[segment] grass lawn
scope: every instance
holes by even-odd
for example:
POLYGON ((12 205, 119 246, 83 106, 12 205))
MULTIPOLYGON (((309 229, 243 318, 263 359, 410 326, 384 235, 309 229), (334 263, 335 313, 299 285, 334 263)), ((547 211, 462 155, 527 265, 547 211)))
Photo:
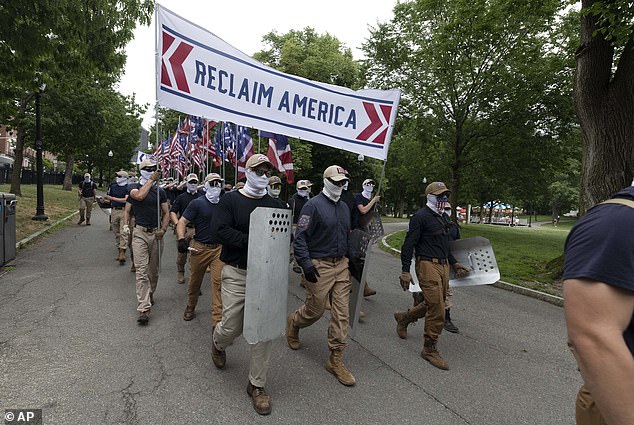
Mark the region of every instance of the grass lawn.
MULTIPOLYGON (((36 221, 31 219, 36 213, 37 200, 36 185, 26 185, 21 185, 22 196, 17 196, 16 221, 16 241, 19 241, 28 236, 40 230, 78 210, 79 206, 76 188, 70 191, 63 191, 60 185, 44 185, 44 205, 45 213, 48 217, 48 221, 36 221)), ((10 188, 10 184, 0 185, 0 192, 8 192, 10 188)))
MULTIPOLYGON (((502 280, 556 295, 561 295, 561 283, 559 273, 563 264, 562 254, 565 240, 575 220, 572 219, 560 222, 559 226, 554 227, 550 224, 537 227, 512 227, 492 225, 474 225, 462 226, 461 231, 462 238, 481 236, 486 238, 490 241, 495 253, 502 280)), ((406 233, 402 231, 392 235, 387 239, 390 245, 400 250, 406 233)))

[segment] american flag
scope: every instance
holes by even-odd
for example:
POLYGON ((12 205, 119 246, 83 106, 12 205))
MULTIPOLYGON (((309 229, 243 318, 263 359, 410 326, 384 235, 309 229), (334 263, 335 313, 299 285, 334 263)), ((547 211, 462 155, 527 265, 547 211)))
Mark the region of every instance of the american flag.
POLYGON ((226 122, 222 122, 222 141, 225 154, 230 163, 235 163, 235 139, 236 137, 233 124, 226 122))
POLYGON ((249 128, 240 126, 237 126, 237 133, 236 152, 237 162, 238 176, 238 180, 242 179, 245 175, 245 167, 247 159, 253 154, 253 144, 249 128))
POLYGON ((294 171, 291 148, 287 136, 265 132, 261 132, 259 136, 270 139, 267 154, 267 156, 271 162, 277 169, 280 173, 284 173, 286 175, 286 179, 289 184, 294 182, 294 171))

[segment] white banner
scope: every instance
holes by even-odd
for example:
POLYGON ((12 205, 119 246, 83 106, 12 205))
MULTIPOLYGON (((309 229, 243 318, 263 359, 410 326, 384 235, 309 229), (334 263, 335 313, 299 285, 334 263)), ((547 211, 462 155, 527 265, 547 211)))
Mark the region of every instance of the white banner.
POLYGON ((314 142, 380 159, 386 159, 400 97, 400 90, 353 90, 346 88, 309 80, 277 71, 251 58, 205 29, 186 20, 157 4, 157 100, 160 105, 186 113, 220 121, 227 121, 271 132, 314 142))

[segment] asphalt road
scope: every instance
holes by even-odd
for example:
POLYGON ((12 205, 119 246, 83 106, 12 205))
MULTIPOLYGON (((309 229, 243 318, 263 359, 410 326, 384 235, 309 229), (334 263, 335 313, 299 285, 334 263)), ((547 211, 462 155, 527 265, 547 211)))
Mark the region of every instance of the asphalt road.
MULTIPOLYGON (((441 372, 420 358, 423 335, 422 323, 411 328, 407 341, 396 337, 393 311, 410 307, 411 297, 400 289, 397 278, 400 268, 398 259, 375 248, 368 281, 379 293, 362 304, 366 317, 345 352, 345 362, 358 381, 354 388, 343 387, 324 368, 327 357, 327 321, 323 319, 300 333, 302 349, 292 352, 281 337, 275 341, 267 386, 274 407, 270 417, 257 416, 246 393, 248 369, 248 346, 241 337, 227 351, 227 369, 216 370, 210 359, 211 302, 208 277, 193 322, 181 320, 186 301, 186 285, 176 284, 176 243, 173 235, 167 235, 161 274, 149 327, 139 327, 136 322, 135 281, 128 264, 119 267, 106 215, 96 209, 91 227, 71 224, 20 251, 12 266, 0 279, 0 410, 14 408, 43 408, 44 424, 242 424, 254 422, 276 424, 418 424, 541 425, 574 424, 574 398, 581 381, 572 356, 567 350, 563 310, 548 303, 488 286, 455 289, 455 306, 451 313, 461 334, 442 334, 438 347, 452 369, 441 372)), ((296 274, 290 271, 288 311, 301 305, 304 296, 296 274)), ((401 225, 385 225, 388 231, 401 225)))

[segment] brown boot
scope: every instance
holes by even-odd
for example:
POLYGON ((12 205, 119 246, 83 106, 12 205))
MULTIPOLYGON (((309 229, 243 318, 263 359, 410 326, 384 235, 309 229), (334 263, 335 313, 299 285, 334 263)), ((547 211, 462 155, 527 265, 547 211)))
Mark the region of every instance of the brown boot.
POLYGON ((366 297, 371 296, 376 294, 376 290, 373 289, 368 286, 367 282, 366 281, 364 288, 363 296, 366 297))
POLYGON ((85 216, 81 215, 79 220, 77 224, 80 225, 85 221, 84 217, 85 216))
POLYGON ((419 319, 424 317, 426 313, 426 305, 421 303, 409 309, 405 312, 398 312, 394 313, 394 317, 397 322, 397 326, 396 331, 398 335, 401 339, 407 339, 407 328, 410 323, 414 323, 419 319))
POLYGON ((436 367, 443 370, 449 370, 448 363, 440 355, 436 348, 436 342, 429 339, 425 339, 423 351, 421 353, 421 357, 422 357, 436 367))
POLYGON ((116 260, 119 261, 120 265, 121 265, 125 264, 126 258, 125 259, 125 254, 126 250, 121 248, 119 248, 119 254, 116 260))
POLYGON ((299 334, 299 328, 295 324, 293 318, 293 314, 290 314, 287 319, 287 343, 290 348, 297 351, 300 347, 299 334))
POLYGON ((346 386, 354 386, 356 382, 355 378, 351 373, 345 366, 343 362, 342 350, 332 350, 331 354, 326 366, 326 369, 331 373, 337 378, 339 382, 346 386))
POLYGON ((221 350, 217 349, 215 343, 213 339, 213 333, 212 336, 212 360, 216 368, 221 369, 225 368, 226 360, 226 354, 225 350, 221 350))
POLYGON ((194 307, 189 307, 191 306, 187 305, 183 316, 183 320, 187 321, 191 321, 195 316, 195 311, 194 307))
POLYGON ((178 271, 177 283, 180 284, 184 284, 185 280, 184 275, 184 271, 178 271))
POLYGON ((264 388, 255 386, 249 382, 247 388, 247 392, 252 398, 253 406, 256 412, 261 415, 267 415, 271 413, 270 396, 265 392, 264 388))

